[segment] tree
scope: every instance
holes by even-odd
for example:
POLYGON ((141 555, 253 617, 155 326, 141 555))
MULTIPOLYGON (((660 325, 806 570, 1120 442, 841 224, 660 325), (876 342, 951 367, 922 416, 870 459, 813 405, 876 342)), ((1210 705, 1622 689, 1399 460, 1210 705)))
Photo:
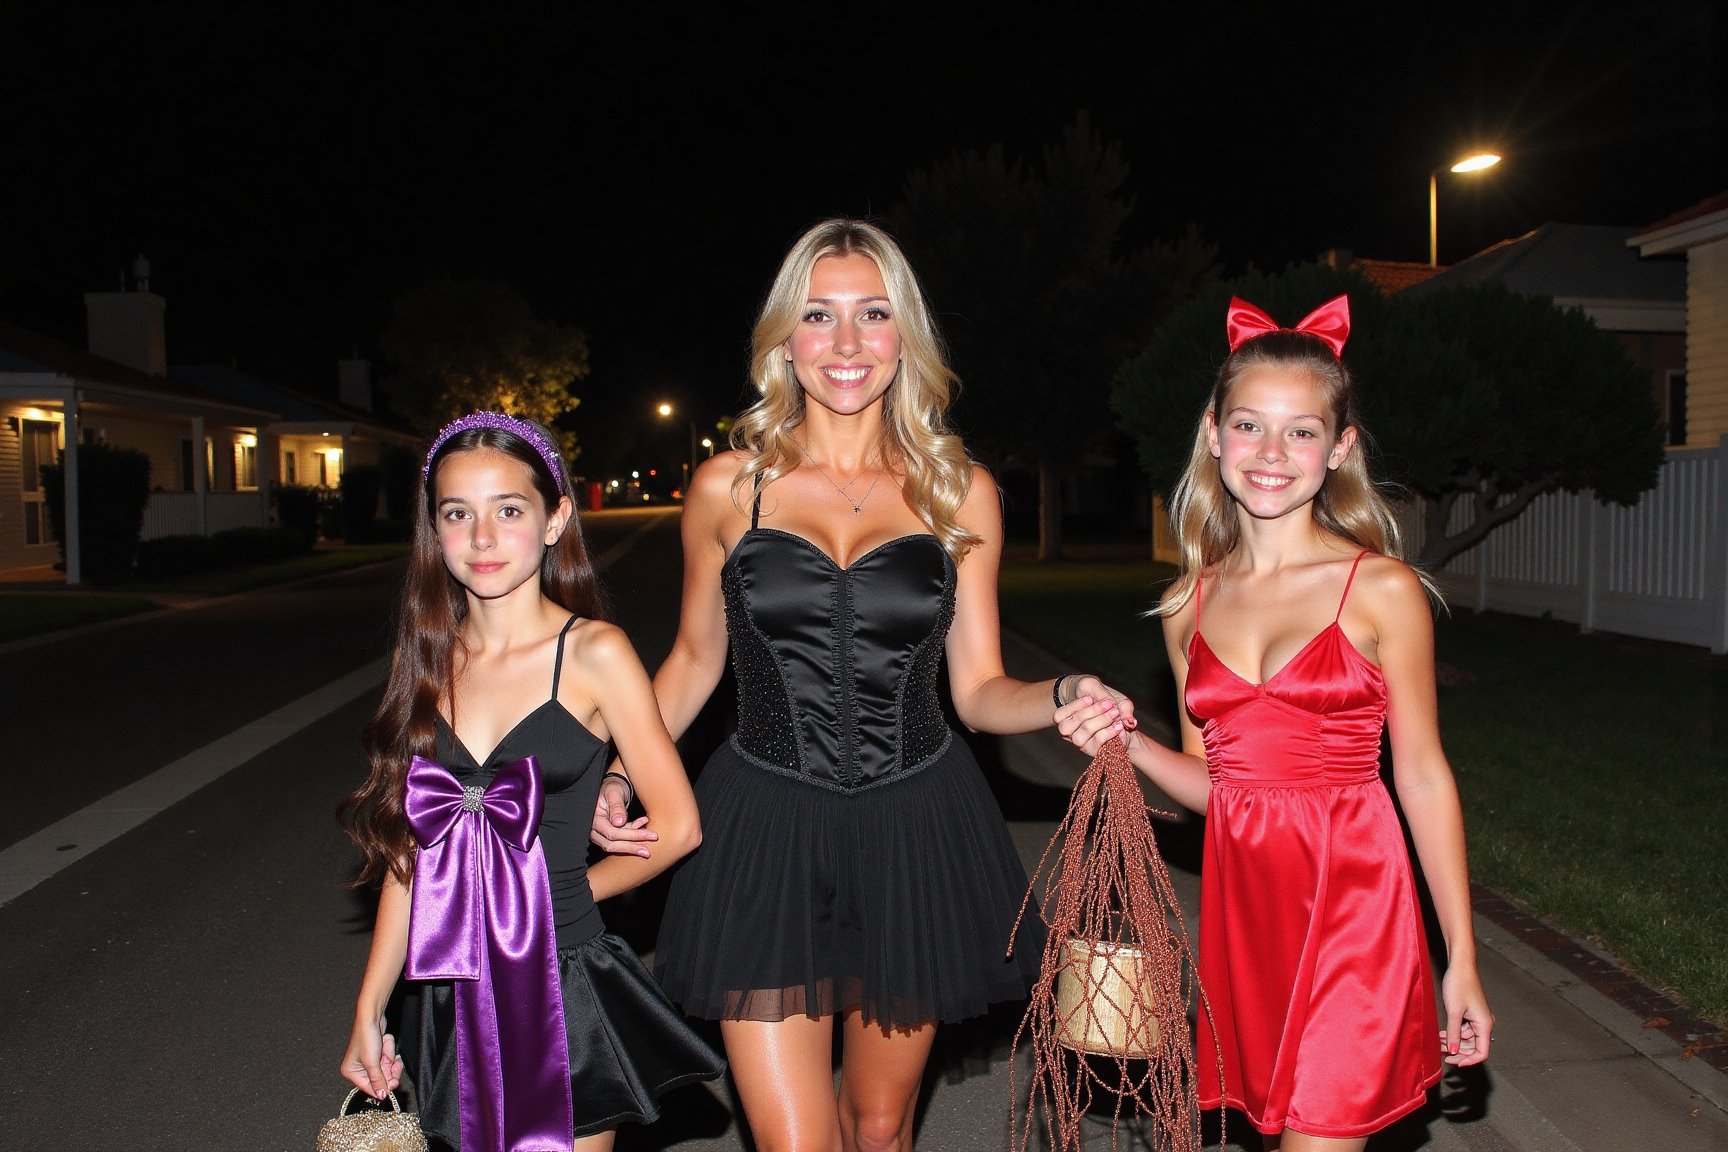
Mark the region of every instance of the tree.
MULTIPOLYGON (((427 436, 450 420, 475 409, 496 410, 551 426, 580 402, 570 389, 589 371, 587 336, 578 328, 536 318, 526 300, 507 285, 486 281, 445 278, 416 288, 398 299, 378 343, 394 370, 379 381, 392 409, 427 436)), ((566 450, 575 455, 574 437, 562 431, 566 450)))
POLYGON ((1376 478, 1426 498, 1425 541, 1416 562, 1434 570, 1514 518, 1543 492, 1591 490, 1601 500, 1629 504, 1655 485, 1663 454, 1660 416, 1649 385, 1614 334, 1602 331, 1579 309, 1557 307, 1549 297, 1517 294, 1494 282, 1386 297, 1360 274, 1308 263, 1273 276, 1255 271, 1231 283, 1213 285, 1169 315, 1147 347, 1117 372, 1111 401, 1157 490, 1167 500, 1191 451, 1192 435, 1226 350, 1223 317, 1231 294, 1249 299, 1282 323, 1294 324, 1313 307, 1343 292, 1351 298, 1352 330, 1345 356, 1353 373, 1376 478), (1472 501, 1476 514, 1470 526, 1448 535, 1447 526, 1459 500, 1472 501))
POLYGON ((1113 371, 1124 357, 1142 346, 1169 305, 1215 274, 1216 252, 1192 230, 1176 241, 1124 254, 1122 232, 1134 209, 1132 199, 1121 194, 1130 173, 1119 146, 1103 140, 1081 115, 1064 133, 1061 142, 1044 150, 1039 168, 1007 158, 1001 146, 955 154, 909 176, 888 220, 932 297, 964 386, 954 413, 968 440, 1000 455, 1019 455, 1036 463, 1039 476, 1039 560, 1061 557, 1060 479, 1113 430, 1104 414, 1113 371))

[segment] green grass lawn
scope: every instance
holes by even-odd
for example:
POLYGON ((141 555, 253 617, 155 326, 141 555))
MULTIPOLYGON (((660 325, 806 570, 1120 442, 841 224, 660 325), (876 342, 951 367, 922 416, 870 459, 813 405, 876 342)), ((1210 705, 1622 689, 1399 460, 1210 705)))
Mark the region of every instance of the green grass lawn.
MULTIPOLYGON (((1728 659, 1694 648, 1577 631, 1575 625, 1455 610, 1436 621, 1437 656, 1447 672, 1440 689, 1442 733, 1465 806, 1472 877, 1575 936, 1579 935, 1709 1019, 1728 1019, 1728 751, 1717 737, 1728 708, 1728 659)), ((1135 696, 1137 708, 1173 720, 1176 702, 1158 620, 1141 618, 1174 570, 1149 561, 1035 563, 1013 560, 1002 568, 1002 613, 1006 624, 1084 668, 1095 668, 1135 696)))

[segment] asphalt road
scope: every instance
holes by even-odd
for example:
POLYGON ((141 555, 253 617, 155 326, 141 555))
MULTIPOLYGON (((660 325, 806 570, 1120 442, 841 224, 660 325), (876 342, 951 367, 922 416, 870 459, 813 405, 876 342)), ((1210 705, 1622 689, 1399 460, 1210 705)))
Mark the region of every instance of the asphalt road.
MULTIPOLYGON (((336 1072, 371 928, 371 899, 346 889, 354 858, 333 817, 335 805, 365 774, 358 736, 381 687, 399 562, 222 600, 154 613, 60 638, 0 648, 0 722, 10 738, 8 803, 0 806, 0 1130, 0 1148, 68 1152, 78 1149, 306 1149, 344 1094, 336 1072)), ((674 511, 607 513, 589 518, 591 551, 606 561, 618 612, 654 667, 675 632, 679 566, 674 511)))
MULTIPOLYGON (((6 802, 0 813, 0 1152, 306 1151, 347 1090, 336 1071, 369 938, 372 900, 345 887, 354 859, 332 816, 338 799, 364 776, 358 736, 382 684, 396 563, 101 625, 57 638, 0 645, 0 720, 9 740, 6 802)), ((1448 1076, 1432 1102, 1374 1140, 1372 1152, 1626 1152, 1728 1148, 1728 1080, 1635 1014, 1479 911, 1480 959, 1497 1015, 1495 1060, 1467 1076, 1448 1076)), ((1011 1051, 1018 1006, 940 1033, 922 1103, 918 1146, 938 1152, 1003 1152, 1011 1071, 1024 1085, 1028 1069, 1011 1051)), ((651 670, 665 657, 675 631, 680 572, 675 510, 608 512, 586 518, 621 623, 651 670)), ((969 736, 1029 869, 1037 862, 1065 809, 1079 754, 1048 732, 1003 739, 969 736)), ((620 1152, 750 1152, 724 1086, 694 1085, 667 1099, 660 1124, 620 1132, 620 1152)), ((1197 905, 1198 822, 1160 824, 1158 842, 1190 924, 1197 905)), ((606 904, 608 924, 650 955, 662 889, 654 884, 606 904)), ((693 773, 722 735, 733 705, 728 684, 680 743, 693 773)), ((1013 635, 1003 637, 1009 672, 1032 679, 1071 670, 1013 635)), ((1087 1129, 1086 1150, 1146 1148, 1143 1138, 1100 1121, 1087 1129)), ((1229 1149, 1259 1147, 1253 1136, 1233 1126, 1229 1149)), ((1208 1147, 1217 1140, 1216 1118, 1206 1118, 1208 1147)))

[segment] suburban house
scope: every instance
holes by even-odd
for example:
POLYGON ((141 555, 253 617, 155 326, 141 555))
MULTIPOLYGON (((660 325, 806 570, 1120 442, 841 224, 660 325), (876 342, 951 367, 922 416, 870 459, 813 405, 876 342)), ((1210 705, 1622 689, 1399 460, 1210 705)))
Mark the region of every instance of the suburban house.
POLYGON ((1728 430, 1728 192, 1724 192, 1660 220, 1627 239, 1626 243, 1647 259, 1684 255, 1686 271, 1684 383, 1676 395, 1677 407, 1670 409, 1671 443, 1699 449, 1716 448, 1728 430))
MULTIPOLYGON (((140 537, 203 534, 272 522, 271 489, 281 483, 334 489, 348 465, 379 463, 387 444, 418 454, 420 439, 395 422, 373 414, 368 364, 358 359, 338 361, 339 402, 322 401, 224 365, 168 365, 164 324, 165 302, 142 277, 135 288, 85 294, 89 348, 79 348, 0 322, 0 572, 48 568, 59 561, 59 548, 51 535, 38 467, 64 457, 69 494, 76 492, 78 446, 101 442, 142 451, 150 460, 151 488, 140 537)), ((75 500, 69 499, 65 582, 81 583, 75 500)))
POLYGON ((1558 308, 1580 308, 1602 330, 1617 334, 1633 361, 1649 374, 1652 390, 1674 444, 1685 444, 1683 432, 1676 431, 1676 413, 1683 429, 1686 344, 1686 263, 1676 258, 1641 259, 1627 244, 1640 229, 1632 227, 1548 223, 1522 236, 1501 242, 1404 289, 1413 295, 1449 286, 1494 281, 1519 294, 1551 297, 1558 308))
POLYGON ((424 440, 402 423, 374 414, 369 362, 357 358, 338 361, 338 401, 324 400, 223 364, 188 364, 172 366, 171 377, 210 394, 270 411, 273 418, 260 430, 260 449, 269 466, 271 482, 327 488, 335 488, 347 466, 380 465, 391 446, 418 457, 424 440))
POLYGON ((114 333, 131 327, 136 311, 154 311, 159 324, 162 299, 146 292, 90 294, 91 352, 0 322, 0 570, 47 567, 59 562, 59 549, 51 534, 38 467, 64 459, 67 493, 66 583, 82 582, 77 528, 78 448, 98 441, 139 450, 149 458, 152 488, 146 513, 146 536, 210 532, 267 522, 268 483, 262 483, 257 452, 259 430, 274 416, 270 411, 219 398, 168 377, 162 345, 119 347, 114 333))

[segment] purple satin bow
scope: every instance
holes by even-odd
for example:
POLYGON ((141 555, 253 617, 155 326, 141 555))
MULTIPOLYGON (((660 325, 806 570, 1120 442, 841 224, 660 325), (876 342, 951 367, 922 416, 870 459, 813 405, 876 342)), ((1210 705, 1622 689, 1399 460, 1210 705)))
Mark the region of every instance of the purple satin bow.
POLYGON ((453 980, 461 1146, 465 1152, 545 1152, 570 1148, 573 1128, 570 1075, 548 875, 537 833, 545 802, 537 761, 530 756, 502 765, 487 788, 465 787, 442 765, 415 755, 407 772, 405 808, 410 830, 420 847, 413 876, 406 975, 411 980, 453 980))

